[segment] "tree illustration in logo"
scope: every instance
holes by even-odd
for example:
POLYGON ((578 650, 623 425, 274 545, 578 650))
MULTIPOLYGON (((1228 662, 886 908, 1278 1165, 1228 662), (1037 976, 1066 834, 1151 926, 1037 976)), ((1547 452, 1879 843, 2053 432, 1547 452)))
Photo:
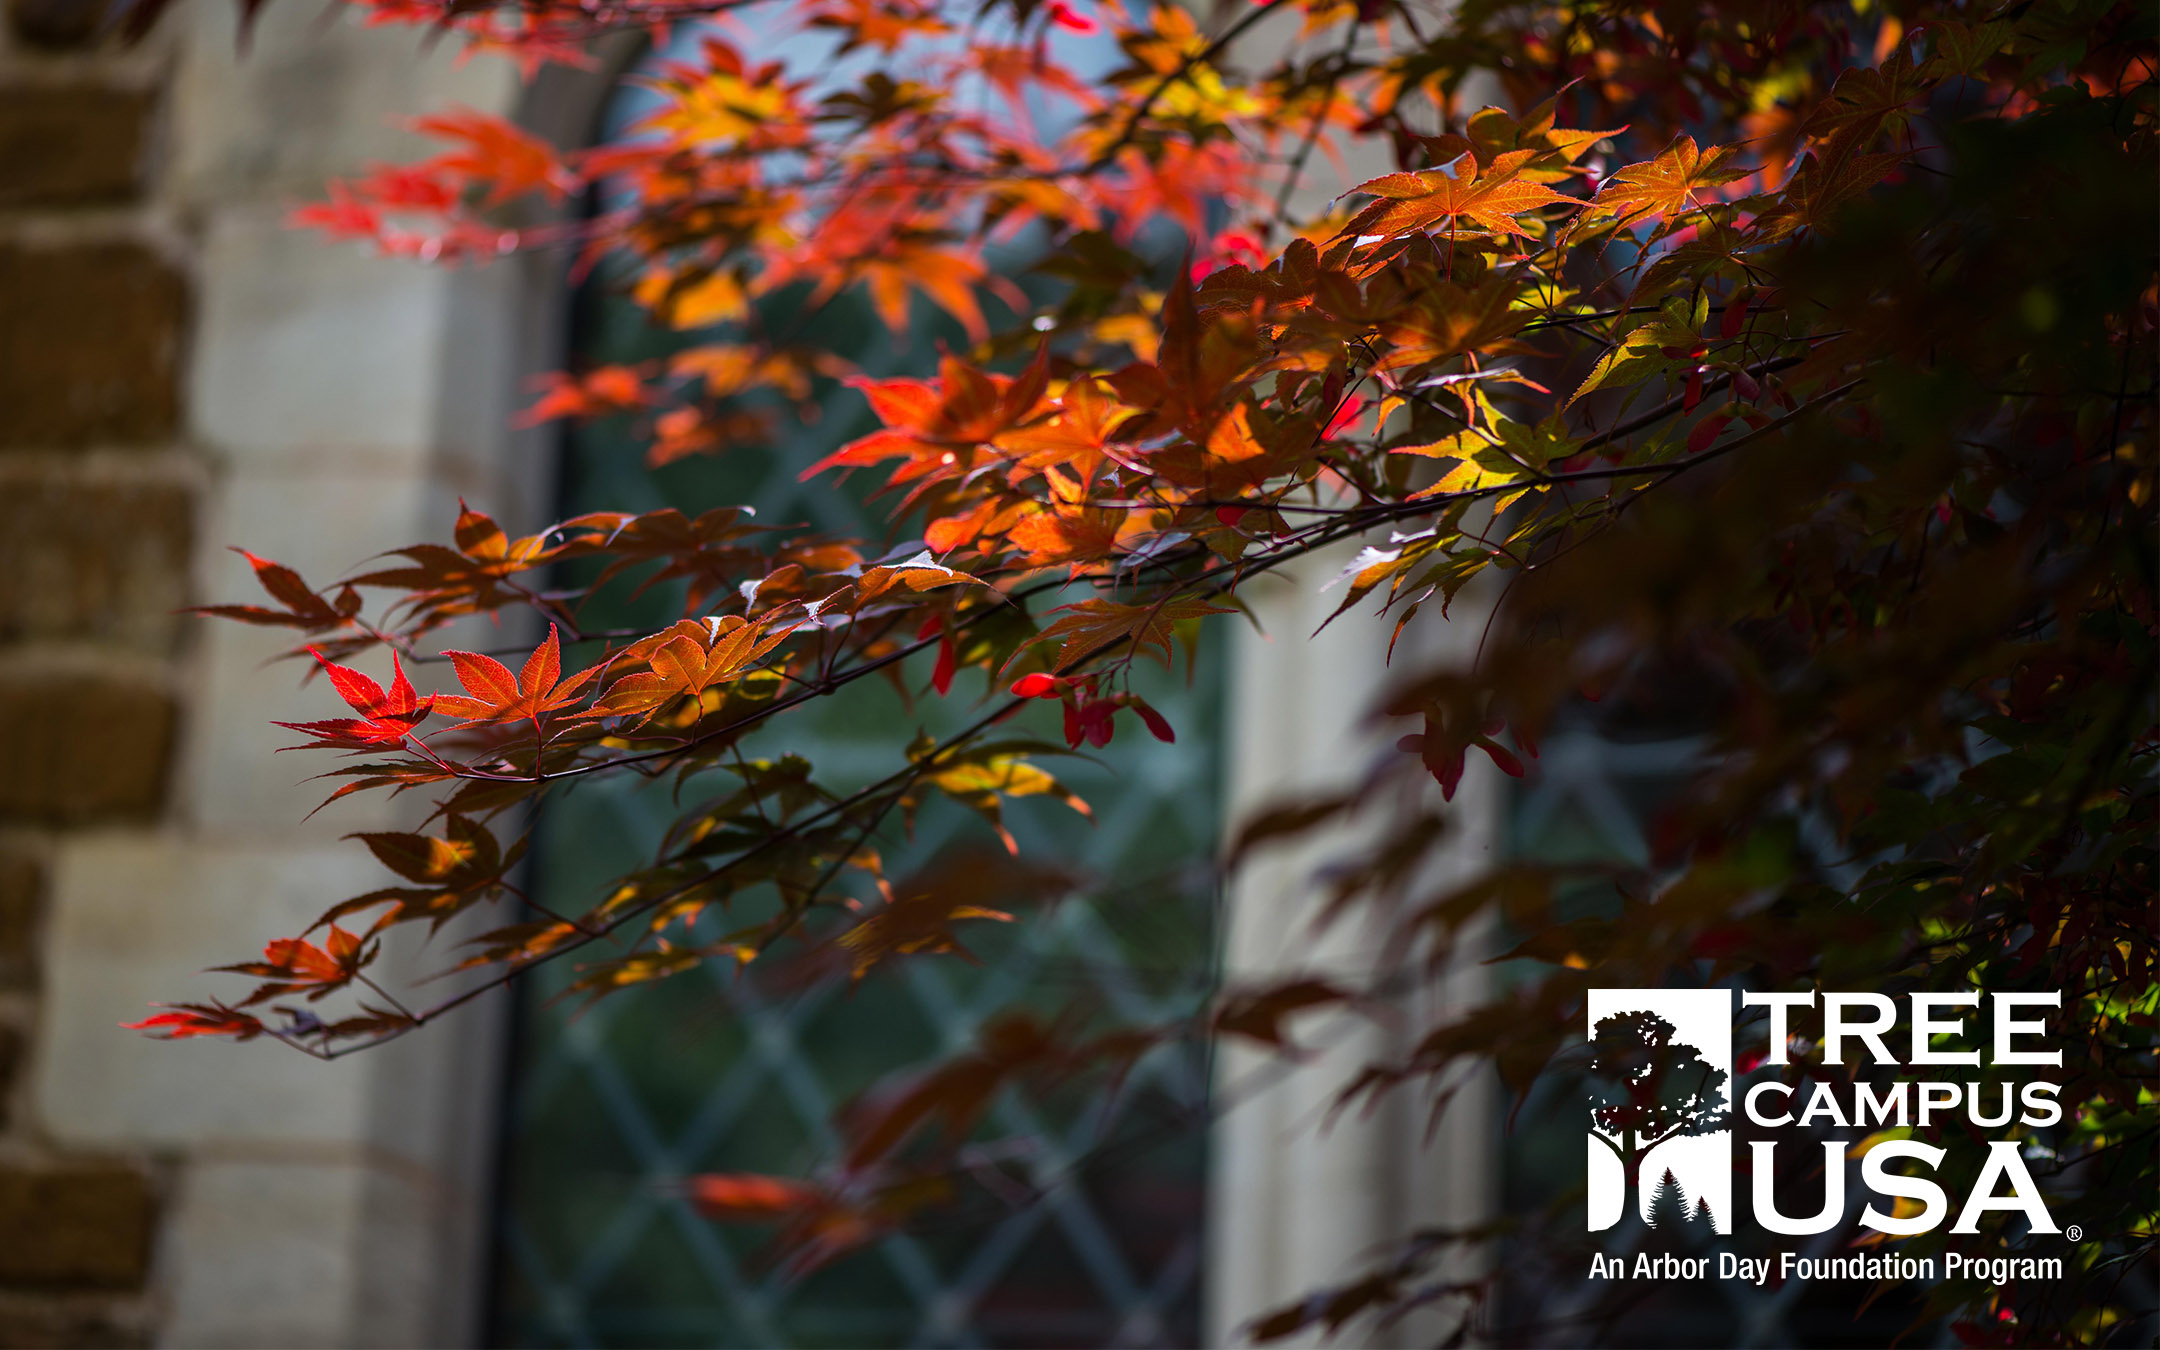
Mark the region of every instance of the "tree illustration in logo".
POLYGON ((1611 1014, 1597 1023, 1589 1048, 1593 1136, 1603 1141, 1623 1164, 1628 1192, 1639 1191, 1641 1160, 1650 1150, 1669 1139, 1711 1133, 1727 1126, 1731 1115, 1722 1102, 1727 1072, 1708 1063, 1696 1047, 1674 1041, 1675 1027, 1665 1019, 1645 1010, 1611 1014))
POLYGON ((1686 1198, 1672 1169, 1667 1167, 1651 1195, 1648 1218, 1651 1227, 1661 1230, 1676 1230, 1687 1226, 1691 1217, 1686 1198))
POLYGON ((1714 1228, 1714 1217, 1705 1197, 1697 1197, 1692 1208, 1672 1169, 1667 1167, 1651 1194, 1648 1222, 1649 1226, 1662 1232, 1696 1229, 1707 1232, 1714 1228))

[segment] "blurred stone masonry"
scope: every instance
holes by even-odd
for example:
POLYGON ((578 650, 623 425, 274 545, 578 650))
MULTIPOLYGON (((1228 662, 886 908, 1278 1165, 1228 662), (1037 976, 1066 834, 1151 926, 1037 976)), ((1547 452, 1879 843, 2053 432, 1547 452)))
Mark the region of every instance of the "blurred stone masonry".
POLYGON ((184 255, 148 204, 168 56, 157 42, 123 53, 99 36, 99 8, 87 0, 8 0, 0 46, 0 1346, 137 1346, 154 1337, 148 1272, 160 1190, 158 1162, 139 1153, 57 1146, 24 1108, 22 1073, 39 1013, 39 938, 50 854, 59 831, 111 821, 150 821, 162 807, 173 747, 171 672, 194 535, 200 469, 179 441, 179 358, 189 310, 184 255))
MULTIPOLYGON (((491 1003, 378 1052, 326 1065, 268 1044, 162 1043, 120 1028, 155 1002, 241 995, 232 978, 202 973, 306 928, 328 903, 382 884, 383 872, 346 832, 413 827, 417 809, 360 799, 313 817, 324 759, 274 753, 291 738, 271 723, 323 716, 325 689, 277 658, 294 633, 181 618, 180 606, 254 595, 251 571, 226 545, 245 545, 325 585, 386 546, 448 535, 460 495, 519 530, 545 519, 554 475, 540 437, 508 432, 527 377, 554 364, 563 306, 559 259, 450 270, 390 260, 285 228, 286 214, 333 178, 428 152, 400 119, 449 104, 493 112, 574 144, 609 82, 605 72, 524 88, 513 69, 407 30, 368 29, 306 0, 266 4, 242 54, 233 0, 186 0, 132 48, 107 39, 103 0, 0 0, 0 1116, 0 1345, 323 1346, 469 1344, 477 1338, 503 1008, 491 1003)), ((421 954, 401 937, 376 969, 395 983, 442 964, 443 942, 421 954)), ((525 639, 483 627, 449 636, 468 647, 525 639)), ((369 653, 357 664, 386 678, 388 658, 369 653)))
POLYGON ((165 803, 175 737, 174 675, 203 471, 181 439, 181 354, 189 312, 185 248, 152 203, 170 45, 155 41, 125 52, 104 38, 97 0, 8 0, 0 45, 0 1347, 147 1345, 156 1335, 150 1263, 164 1177, 158 1160, 139 1151, 67 1147, 40 1128, 22 1080, 40 1010, 39 940, 53 849, 69 830, 156 820, 165 803))

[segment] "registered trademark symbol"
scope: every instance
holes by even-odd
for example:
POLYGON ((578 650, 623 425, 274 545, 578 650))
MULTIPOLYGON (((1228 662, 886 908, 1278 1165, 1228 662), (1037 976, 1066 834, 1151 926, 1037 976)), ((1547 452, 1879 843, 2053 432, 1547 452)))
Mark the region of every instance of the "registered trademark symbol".
POLYGON ((2074 1243, 2082 1240, 2083 1234, 2081 1226, 2072 1223, 2065 1231, 2065 1235, 2068 1240, 2074 1243))

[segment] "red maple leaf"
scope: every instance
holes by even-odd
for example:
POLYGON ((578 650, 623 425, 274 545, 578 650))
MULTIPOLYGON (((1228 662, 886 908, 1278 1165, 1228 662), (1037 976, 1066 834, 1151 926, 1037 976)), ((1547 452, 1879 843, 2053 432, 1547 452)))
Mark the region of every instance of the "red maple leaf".
POLYGON ((436 697, 418 698, 395 653, 393 659, 395 677, 387 693, 376 681, 357 671, 329 660, 319 649, 309 647, 340 695, 361 716, 299 723, 275 723, 317 738, 306 746, 284 748, 330 748, 370 750, 401 746, 414 727, 429 715, 436 697))
POLYGON ((761 1174, 717 1173, 697 1175, 688 1179, 690 1201, 705 1216, 721 1222, 762 1222, 778 1219, 828 1203, 828 1199, 820 1189, 797 1180, 761 1174))
POLYGON ((331 924, 324 946, 318 946, 302 938, 275 939, 265 946, 262 960, 213 968, 219 971, 250 975, 267 981, 240 1003, 243 1008, 277 997, 304 992, 311 1002, 349 984, 379 953, 379 945, 369 945, 364 939, 331 924))
POLYGON ((466 176, 470 181, 490 185, 485 204, 491 206, 529 192, 543 192, 549 201, 559 201, 576 182, 550 144, 501 118, 467 109, 417 118, 410 124, 415 131, 462 143, 467 148, 437 156, 430 165, 466 176))
POLYGON ((151 1005, 169 1009, 138 1022, 120 1024, 123 1029, 144 1031, 163 1039, 171 1040, 202 1036, 229 1035, 244 1041, 261 1034, 265 1029, 259 1018, 219 1004, 151 1005))
POLYGON ((344 184, 333 182, 328 187, 330 201, 296 208, 288 215, 288 223, 295 228, 320 228, 333 239, 380 239, 384 224, 379 210, 370 203, 356 198, 344 184))
POLYGON ((283 608, 254 605, 191 606, 186 612, 228 618, 251 624, 296 627, 312 632, 347 626, 361 607, 360 595, 349 585, 342 588, 334 601, 311 589, 295 570, 241 548, 233 548, 251 564, 258 582, 283 608))

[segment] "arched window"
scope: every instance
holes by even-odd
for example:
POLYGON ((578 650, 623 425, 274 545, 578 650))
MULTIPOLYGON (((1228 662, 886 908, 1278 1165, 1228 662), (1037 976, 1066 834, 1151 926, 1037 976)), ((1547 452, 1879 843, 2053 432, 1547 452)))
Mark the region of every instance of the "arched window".
MULTIPOLYGON (((1160 1024, 1197 1011, 1210 990, 1212 895, 1203 871, 1218 836, 1218 658, 1204 653, 1187 682, 1183 668, 1143 688, 1179 728, 1175 744, 1119 742, 1114 771, 1082 757, 1054 761, 1060 779, 1090 805, 1092 822, 1046 796, 1013 803, 1005 821, 1027 858, 1059 860, 1090 877, 1071 899, 1008 924, 977 923, 965 937, 981 963, 953 955, 902 962, 849 987, 712 963, 584 1009, 552 999, 575 972, 544 972, 523 987, 507 1103, 491 1335, 506 1345, 983 1345, 1192 1344, 1198 1341, 1207 1067, 1191 1044, 1166 1044, 1144 1059, 1114 1097, 1000 1098, 981 1134, 1030 1140, 1025 1152, 981 1151, 981 1195, 925 1229, 896 1233, 800 1278, 764 1260, 769 1231, 716 1225, 695 1212, 685 1182, 705 1172, 804 1173, 837 1156, 831 1114, 895 1066, 932 1062, 973 1045, 988 1018, 1017 1007, 1047 1018, 1075 1009, 1128 1023, 1160 1024)), ((564 438, 559 512, 752 505, 761 521, 881 539, 865 482, 798 481, 800 469, 875 425, 859 393, 828 381, 810 418, 777 403, 766 441, 653 467, 627 420, 578 428, 564 438)), ((656 847, 676 782, 594 784, 550 801, 536 831, 535 900, 575 908, 656 847)), ((833 777, 884 772, 896 724, 958 725, 979 692, 966 676, 947 698, 867 681, 743 744, 750 760, 799 754, 833 777)), ((939 342, 963 343, 927 314, 900 347, 856 295, 806 313, 799 295, 780 294, 759 310, 766 331, 795 329, 874 375, 930 373, 939 342)), ((659 359, 711 337, 654 330, 604 267, 575 294, 571 365, 659 359)), ((940 800, 925 804, 895 874, 963 838, 991 839, 983 820, 940 800)), ((601 628, 675 618, 681 595, 659 588, 596 617, 601 628)), ((636 85, 616 93, 606 116, 612 132, 636 117, 636 85)), ((687 798, 725 791, 726 769, 679 788, 687 798)), ((714 910, 698 931, 714 938, 732 925, 714 910)))

